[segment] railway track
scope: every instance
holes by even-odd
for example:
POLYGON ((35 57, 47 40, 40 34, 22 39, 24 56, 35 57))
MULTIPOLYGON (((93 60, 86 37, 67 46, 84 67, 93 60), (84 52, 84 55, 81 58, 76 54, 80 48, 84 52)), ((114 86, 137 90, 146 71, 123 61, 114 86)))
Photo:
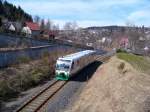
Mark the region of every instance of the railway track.
MULTIPOLYGON (((68 81, 59 81, 57 80, 55 81, 51 84, 47 85, 47 86, 34 96, 32 97, 19 108, 14 112, 39 112, 41 109, 42 111, 42 109, 58 91, 60 91, 67 82, 68 81)), ((111 57, 109 56, 101 56, 96 59, 96 60, 104 62, 108 60, 111 57)))
POLYGON ((95 59, 98 61, 105 62, 110 59, 111 56, 102 56, 95 59))
POLYGON ((56 81, 50 85, 43 89, 43 90, 33 97, 19 108, 14 112, 36 112, 40 110, 55 94, 60 90, 61 90, 61 88, 68 82, 66 81, 57 81, 59 80, 56 81))

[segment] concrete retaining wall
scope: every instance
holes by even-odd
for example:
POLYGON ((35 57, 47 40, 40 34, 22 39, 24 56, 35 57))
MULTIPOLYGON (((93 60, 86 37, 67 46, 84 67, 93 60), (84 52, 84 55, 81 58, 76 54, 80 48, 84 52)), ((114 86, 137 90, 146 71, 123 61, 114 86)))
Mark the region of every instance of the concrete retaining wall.
POLYGON ((12 36, 1 34, 0 35, 0 47, 3 47, 14 46, 12 45, 17 46, 19 47, 22 43, 31 46, 30 48, 14 50, 0 51, 0 68, 9 66, 9 65, 13 64, 18 63, 19 59, 23 57, 28 57, 32 59, 39 59, 43 54, 43 53, 47 52, 51 52, 58 49, 61 50, 62 48, 62 50, 66 49, 75 48, 79 50, 84 49, 88 49, 87 47, 71 43, 65 42, 60 40, 56 40, 50 41, 49 42, 44 40, 38 40, 26 37, 12 36))
POLYGON ((12 45, 16 46, 16 44, 19 48, 19 45, 24 44, 31 46, 36 46, 51 45, 51 44, 54 45, 52 44, 59 45, 71 46, 73 47, 85 49, 92 49, 94 48, 83 45, 70 42, 68 42, 63 40, 53 39, 55 40, 51 40, 47 41, 49 40, 37 39, 26 37, 22 37, 17 35, 7 34, 0 34, 0 47, 14 46, 12 45))
POLYGON ((34 59, 38 59, 45 53, 49 52, 49 53, 53 51, 58 49, 61 50, 62 48, 62 50, 66 49, 65 50, 70 49, 70 47, 66 46, 48 45, 50 46, 46 46, 34 47, 20 50, 16 50, 2 51, 0 53, 0 68, 5 67, 6 67, 13 64, 18 63, 22 60, 21 59, 27 58, 34 59))
POLYGON ((31 38, 25 37, 15 37, 7 35, 4 35, 0 34, 0 47, 16 46, 18 46, 18 48, 21 44, 25 44, 34 47, 32 46, 37 46, 50 45, 50 43, 45 41, 44 43, 44 41, 36 40, 31 38))

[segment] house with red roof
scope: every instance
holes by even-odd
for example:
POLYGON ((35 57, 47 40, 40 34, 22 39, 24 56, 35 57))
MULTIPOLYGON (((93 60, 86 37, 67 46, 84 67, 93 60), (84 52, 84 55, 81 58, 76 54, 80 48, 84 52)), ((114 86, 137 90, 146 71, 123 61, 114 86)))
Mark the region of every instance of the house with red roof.
POLYGON ((31 36, 34 37, 38 36, 40 33, 40 25, 39 27, 38 23, 30 22, 25 22, 25 26, 30 28, 31 32, 31 36))

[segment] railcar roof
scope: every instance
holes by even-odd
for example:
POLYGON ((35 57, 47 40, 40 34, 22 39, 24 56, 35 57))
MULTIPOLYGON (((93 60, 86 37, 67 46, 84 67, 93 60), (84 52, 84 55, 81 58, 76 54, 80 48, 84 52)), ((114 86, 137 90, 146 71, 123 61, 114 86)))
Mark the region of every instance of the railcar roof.
POLYGON ((95 52, 94 50, 84 50, 86 51, 82 51, 68 55, 61 58, 58 59, 71 60, 77 59, 88 54, 95 52))

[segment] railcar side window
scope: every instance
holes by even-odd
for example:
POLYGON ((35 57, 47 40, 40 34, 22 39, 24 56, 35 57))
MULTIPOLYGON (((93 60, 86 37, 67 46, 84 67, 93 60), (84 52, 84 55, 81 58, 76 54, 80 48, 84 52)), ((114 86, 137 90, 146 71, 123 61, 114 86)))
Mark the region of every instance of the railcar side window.
POLYGON ((71 70, 72 69, 74 68, 74 62, 72 62, 71 70))
POLYGON ((77 66, 79 64, 79 60, 77 60, 77 66))

